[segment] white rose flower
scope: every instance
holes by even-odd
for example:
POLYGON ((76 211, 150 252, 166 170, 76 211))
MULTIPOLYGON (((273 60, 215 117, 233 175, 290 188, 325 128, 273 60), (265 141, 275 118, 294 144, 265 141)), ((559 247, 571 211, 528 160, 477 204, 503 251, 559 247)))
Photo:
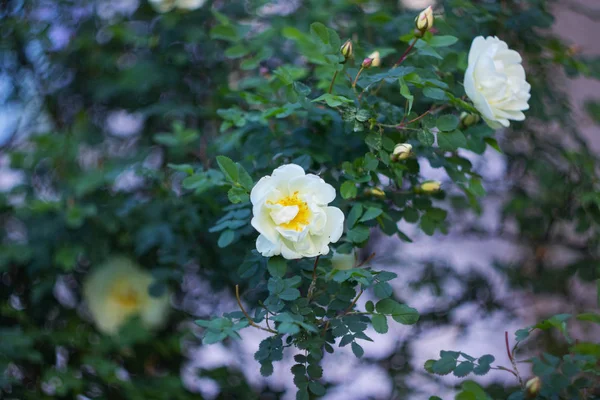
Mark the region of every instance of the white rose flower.
POLYGON ((169 295, 165 294, 159 297, 151 297, 147 290, 154 280, 149 273, 141 269, 126 257, 115 257, 100 266, 88 276, 84 283, 84 297, 98 330, 107 334, 116 334, 129 317, 139 316, 143 324, 148 328, 154 328, 160 326, 165 321, 169 307, 169 295))
POLYGON ((522 59, 518 52, 509 49, 507 44, 496 37, 487 37, 479 36, 473 40, 468 58, 468 66, 464 80, 465 91, 487 123, 492 129, 510 126, 509 120, 521 121, 525 119, 523 111, 529 109, 528 101, 530 97, 531 86, 527 83, 524 69, 521 64, 522 59))
POLYGON ((303 168, 295 164, 288 164, 275 169, 271 176, 266 176, 260 179, 251 191, 251 200, 253 207, 252 225, 260 234, 256 242, 256 248, 265 257, 280 255, 287 259, 298 259, 304 257, 314 257, 329 253, 329 243, 336 243, 342 235, 345 216, 339 208, 328 206, 336 197, 335 189, 318 176, 311 174, 306 174, 303 168))

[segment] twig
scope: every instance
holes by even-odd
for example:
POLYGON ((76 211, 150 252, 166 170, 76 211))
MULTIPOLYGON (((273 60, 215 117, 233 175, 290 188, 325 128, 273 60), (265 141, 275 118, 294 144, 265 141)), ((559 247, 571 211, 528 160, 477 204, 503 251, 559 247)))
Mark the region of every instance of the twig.
POLYGON ((235 288, 236 299, 239 307, 242 312, 248 320, 250 325, 258 329, 272 333, 277 334, 278 334, 278 332, 272 329, 262 327, 256 324, 246 311, 243 306, 240 299, 239 290, 239 285, 236 285, 235 288))
POLYGON ((336 80, 338 73, 337 69, 334 74, 331 82, 329 88, 328 93, 331 94, 333 89, 334 84, 336 80))
POLYGON ((361 74, 364 69, 365 68, 361 66, 361 67, 356 76, 352 84, 352 88, 355 89, 356 87, 357 82, 361 74))
POLYGON ((327 320, 322 332, 321 336, 324 337, 328 329, 330 324, 330 320, 327 320))
POLYGON ((374 251, 369 257, 362 262, 360 263, 356 266, 353 268, 357 268, 362 266, 370 261, 375 257, 376 253, 374 251))
POLYGON ((310 301, 316 288, 317 279, 317 275, 316 271, 318 263, 320 256, 317 256, 314 263, 312 275, 312 280, 308 290, 307 297, 309 301, 310 301))
MULTIPOLYGON (((398 61, 394 64, 390 70, 392 70, 398 67, 407 57, 410 52, 414 47, 419 38, 415 37, 411 44, 409 46, 401 56, 398 61)), ((382 86, 385 81, 385 79, 383 79, 380 83, 379 85, 374 92, 373 95, 375 95, 378 93, 382 86)))
POLYGON ((514 369, 515 376, 519 379, 519 383, 522 389, 525 389, 525 387, 522 379, 520 375, 518 370, 517 365, 513 356, 511 353, 509 344, 508 333, 509 332, 505 331, 505 338, 506 350, 509 358, 514 369))
POLYGON ((356 303, 363 293, 364 291, 365 290, 361 289, 357 296, 355 298, 350 305, 346 310, 343 315, 345 315, 349 313, 353 308, 356 303))

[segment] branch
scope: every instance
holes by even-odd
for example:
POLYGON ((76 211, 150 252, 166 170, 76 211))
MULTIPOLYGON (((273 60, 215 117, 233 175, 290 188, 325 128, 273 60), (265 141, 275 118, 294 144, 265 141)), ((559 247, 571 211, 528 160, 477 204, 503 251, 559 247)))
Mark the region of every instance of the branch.
POLYGON ((514 369, 515 376, 519 379, 519 383, 522 389, 525 389, 525 387, 522 379, 520 375, 514 358, 512 354, 511 353, 509 344, 508 333, 509 332, 505 331, 505 338, 506 350, 509 358, 514 369))
POLYGON ((235 288, 236 299, 240 309, 245 316, 248 320, 250 325, 258 329, 269 332, 274 334, 278 334, 278 332, 269 328, 265 328, 256 324, 244 308, 241 302, 239 292, 239 285, 236 285, 235 288))

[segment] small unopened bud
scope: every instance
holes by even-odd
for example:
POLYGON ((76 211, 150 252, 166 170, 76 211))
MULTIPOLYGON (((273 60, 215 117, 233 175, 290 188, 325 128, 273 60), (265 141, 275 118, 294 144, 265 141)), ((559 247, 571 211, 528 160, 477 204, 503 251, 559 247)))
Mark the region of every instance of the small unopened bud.
POLYGON ((411 145, 407 143, 401 143, 396 145, 393 151, 392 157, 391 158, 395 161, 400 160, 404 160, 410 157, 412 149, 412 145, 411 145))
POLYGON ((378 188, 366 188, 364 192, 365 194, 380 198, 385 198, 385 192, 382 190, 378 188))
POLYGON ((526 391, 528 399, 529 398, 535 398, 539 392, 541 388, 542 383, 539 377, 535 377, 529 380, 528 380, 525 386, 526 391))
POLYGON ((381 63, 381 59, 379 51, 375 51, 367 57, 373 60, 371 66, 375 67, 379 67, 381 63))
POLYGON ((371 67, 373 63, 374 60, 371 58, 368 57, 364 59, 361 65, 362 68, 367 69, 371 67))
POLYGON ((427 193, 431 193, 438 192, 441 188, 441 183, 442 182, 430 180, 432 181, 427 181, 423 182, 420 186, 420 190, 423 192, 427 193))
POLYGON ((473 126, 474 125, 478 123, 481 117, 477 114, 473 114, 465 112, 462 112, 460 118, 461 124, 465 127, 473 126))
POLYGON ((423 34, 433 27, 434 23, 434 18, 433 11, 431 6, 429 6, 419 14, 415 20, 415 28, 423 34))
POLYGON ((349 39, 341 46, 340 51, 346 61, 351 58, 352 58, 353 54, 353 45, 352 41, 349 39))
POLYGON ((348 254, 339 253, 333 249, 333 254, 331 259, 331 263, 333 268, 339 270, 346 270, 354 268, 356 261, 356 254, 354 249, 348 254))

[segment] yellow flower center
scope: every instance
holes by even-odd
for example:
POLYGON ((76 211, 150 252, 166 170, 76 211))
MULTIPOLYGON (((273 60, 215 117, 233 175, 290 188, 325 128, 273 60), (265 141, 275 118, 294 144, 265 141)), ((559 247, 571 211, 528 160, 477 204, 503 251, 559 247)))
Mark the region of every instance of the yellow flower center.
POLYGON ((140 307, 143 302, 143 300, 137 291, 125 282, 117 281, 113 286, 110 291, 109 295, 112 301, 119 305, 123 309, 128 311, 132 311, 140 308, 140 307))
POLYGON ((297 231, 301 231, 304 227, 310 223, 310 219, 311 213, 309 208, 306 202, 302 201, 298 196, 298 192, 296 191, 291 195, 283 198, 273 204, 278 204, 284 206, 298 206, 298 212, 294 218, 289 222, 278 225, 283 228, 297 231))

